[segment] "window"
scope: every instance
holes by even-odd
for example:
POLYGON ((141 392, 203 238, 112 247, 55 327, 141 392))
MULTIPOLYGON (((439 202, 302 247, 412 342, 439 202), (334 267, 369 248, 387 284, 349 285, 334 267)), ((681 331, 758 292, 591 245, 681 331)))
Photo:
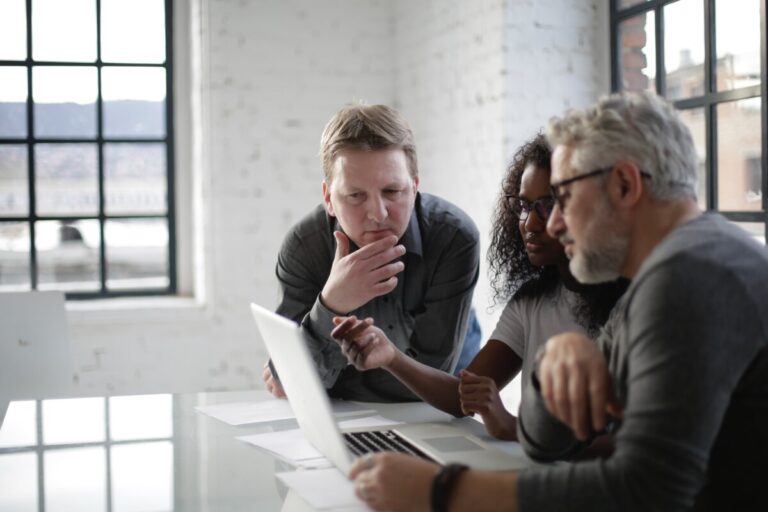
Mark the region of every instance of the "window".
POLYGON ((138 510, 170 511, 174 509, 174 404, 172 395, 143 395, 103 398, 85 398, 11 402, 0 435, 0 510, 28 510, 30 504, 37 503, 36 511, 54 510, 103 511, 138 510))
POLYGON ((768 215, 766 211, 766 191, 768 187, 768 166, 766 162, 768 119, 766 112, 765 0, 611 0, 612 74, 612 90, 653 90, 672 101, 691 130, 699 157, 700 178, 699 201, 703 208, 717 211, 764 242, 768 228, 768 215))
POLYGON ((0 5, 0 291, 61 289, 72 299, 133 295, 175 294, 176 290, 175 233, 174 221, 171 0, 67 0, 4 0, 0 5))

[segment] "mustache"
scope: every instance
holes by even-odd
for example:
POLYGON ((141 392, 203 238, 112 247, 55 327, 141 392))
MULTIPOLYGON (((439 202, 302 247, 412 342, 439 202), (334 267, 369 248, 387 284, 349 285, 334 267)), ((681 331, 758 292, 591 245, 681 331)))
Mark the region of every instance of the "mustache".
POLYGON ((561 245, 565 245, 569 243, 573 243, 574 241, 572 237, 567 233, 563 233, 558 239, 561 245))

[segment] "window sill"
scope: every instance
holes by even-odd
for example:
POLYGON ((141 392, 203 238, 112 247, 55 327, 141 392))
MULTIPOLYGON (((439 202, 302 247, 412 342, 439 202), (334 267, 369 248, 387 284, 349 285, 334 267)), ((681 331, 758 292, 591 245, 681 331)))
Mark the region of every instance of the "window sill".
POLYGON ((128 323, 135 325, 140 322, 161 323, 172 321, 176 323, 197 320, 202 318, 207 308, 205 304, 194 298, 186 297, 130 297, 124 298, 99 299, 84 301, 67 301, 66 306, 67 315, 70 325, 111 323, 115 324, 128 323))

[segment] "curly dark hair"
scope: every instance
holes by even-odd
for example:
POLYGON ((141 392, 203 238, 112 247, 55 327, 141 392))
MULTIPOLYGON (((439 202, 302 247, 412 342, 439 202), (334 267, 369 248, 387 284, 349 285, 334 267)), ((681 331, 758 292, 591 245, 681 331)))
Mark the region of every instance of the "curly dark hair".
MULTIPOLYGON (((523 172, 530 163, 551 173, 551 150, 543 134, 539 133, 531 140, 520 147, 513 157, 503 178, 501 190, 494 211, 494 219, 491 235, 491 243, 487 256, 493 293, 493 305, 505 303, 513 298, 549 294, 553 293, 561 279, 556 266, 536 267, 530 263, 519 228, 519 219, 509 206, 508 196, 519 197, 523 172)), ((605 322, 614 304, 626 289, 628 282, 622 279, 615 282, 579 287, 579 302, 574 307, 574 317, 593 336, 605 322)))

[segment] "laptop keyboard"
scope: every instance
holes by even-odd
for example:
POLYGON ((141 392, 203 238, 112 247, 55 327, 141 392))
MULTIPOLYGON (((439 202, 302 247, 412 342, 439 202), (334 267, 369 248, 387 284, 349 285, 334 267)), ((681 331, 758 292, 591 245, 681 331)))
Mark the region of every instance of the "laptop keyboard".
POLYGON ((393 431, 388 430, 386 431, 374 431, 364 432, 342 433, 347 445, 356 456, 360 456, 369 453, 373 453, 385 451, 392 451, 414 455, 432 461, 432 458, 393 431))

